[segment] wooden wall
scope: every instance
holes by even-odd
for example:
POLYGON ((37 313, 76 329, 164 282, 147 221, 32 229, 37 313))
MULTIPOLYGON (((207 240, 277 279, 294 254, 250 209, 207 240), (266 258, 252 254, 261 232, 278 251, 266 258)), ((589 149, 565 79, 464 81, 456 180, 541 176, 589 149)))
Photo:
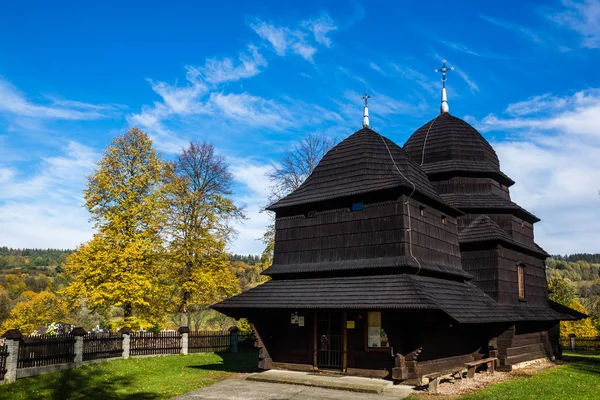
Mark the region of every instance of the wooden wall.
MULTIPOLYGON (((460 250, 458 242, 458 237, 457 222, 456 218, 449 216, 435 208, 431 207, 419 202, 414 199, 410 199, 409 204, 410 208, 412 237, 413 255, 421 262, 435 262, 459 268, 461 268, 460 250), (420 207, 424 207, 425 215, 420 216, 420 207), (445 216, 446 224, 442 224, 442 216, 445 216)), ((408 217, 405 211, 406 226, 408 226, 408 217)))
POLYGON ((508 188, 492 178, 484 177, 466 177, 456 176, 451 178, 437 181, 432 181, 433 188, 440 194, 463 193, 493 193, 510 200, 510 196, 508 188))
MULTIPOLYGON (((406 198, 403 194, 399 200, 365 204, 363 211, 351 211, 347 208, 335 209, 308 214, 276 218, 276 226, 274 264, 286 264, 309 263, 401 256, 408 255, 408 221, 407 210, 404 204, 406 198)), ((456 218, 446 215, 446 226, 441 223, 443 213, 430 206, 426 206, 426 216, 420 217, 419 210, 420 202, 412 198, 410 202, 411 214, 413 253, 420 261, 438 263, 461 268, 460 253, 458 243, 456 218)))
POLYGON ((492 248, 480 250, 461 251, 463 269, 473 275, 475 284, 496 301, 498 301, 498 264, 499 260, 497 247, 493 246, 492 248))
POLYGON ((533 322, 523 322, 515 325, 503 332, 497 339, 500 362, 502 366, 511 366, 517 363, 538 359, 546 357, 551 358, 555 356, 558 345, 558 336, 551 334, 556 323, 550 322, 543 323, 533 322))
POLYGON ((529 305, 547 305, 547 285, 544 260, 515 250, 500 247, 498 251, 498 301, 504 303, 519 304, 518 289, 517 264, 524 263, 525 302, 529 305))
POLYGON ((305 326, 301 327, 295 324, 290 324, 290 318, 292 310, 265 310, 258 315, 251 316, 251 320, 258 332, 273 362, 282 363, 289 363, 313 366, 313 346, 314 314, 312 311, 298 312, 305 317, 305 326))

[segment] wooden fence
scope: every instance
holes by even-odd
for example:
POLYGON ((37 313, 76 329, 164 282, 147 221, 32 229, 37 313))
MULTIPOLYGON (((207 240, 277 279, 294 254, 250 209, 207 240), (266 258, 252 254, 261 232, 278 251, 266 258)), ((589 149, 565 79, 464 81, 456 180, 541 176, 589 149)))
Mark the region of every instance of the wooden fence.
POLYGON ((188 352, 191 353, 216 352, 228 351, 231 347, 231 334, 227 331, 192 331, 189 333, 188 346, 188 352))
POLYGON ((159 333, 143 332, 133 332, 129 329, 113 333, 86 333, 83 328, 74 328, 72 333, 54 336, 46 335, 23 336, 19 330, 9 330, 5 337, 5 342, 0 341, 0 382, 5 379, 12 381, 17 378, 27 377, 70 368, 95 360, 135 356, 146 356, 211 352, 245 351, 254 349, 254 338, 251 332, 221 331, 199 331, 184 333, 173 331, 164 331, 159 333), (14 362, 7 362, 8 351, 13 352, 18 356, 14 362), (187 341, 182 339, 187 335, 187 341))
POLYGON ((87 333, 83 338, 83 361, 87 361, 97 359, 104 359, 108 358, 121 357, 123 353, 123 335, 120 333, 87 333))
POLYGON ((560 343, 563 350, 575 350, 596 351, 600 351, 600 337, 576 337, 574 338, 560 339, 560 343), (573 341, 570 339, 574 339, 573 341))
POLYGON ((24 368, 46 366, 57 364, 69 363, 74 361, 75 353, 74 346, 75 340, 73 336, 69 335, 52 336, 46 335, 37 335, 33 336, 27 336, 23 338, 19 346, 18 363, 18 368, 24 368))
POLYGON ((130 356, 137 356, 156 355, 165 354, 179 354, 181 351, 181 347, 180 334, 177 332, 170 332, 165 332, 156 333, 146 332, 132 332, 130 336, 130 356))

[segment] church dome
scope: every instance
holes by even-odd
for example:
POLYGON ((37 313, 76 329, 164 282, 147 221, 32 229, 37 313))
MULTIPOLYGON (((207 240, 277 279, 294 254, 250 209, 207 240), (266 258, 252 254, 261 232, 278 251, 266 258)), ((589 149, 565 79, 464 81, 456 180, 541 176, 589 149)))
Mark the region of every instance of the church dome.
POLYGON ((478 131, 465 121, 446 112, 441 114, 421 127, 408 139, 403 148, 413 161, 420 165, 429 176, 459 172, 473 174, 493 175, 500 181, 508 186, 512 185, 514 182, 500 171, 499 160, 495 151, 487 141, 478 131))
POLYGON ((443 203, 424 172, 406 153, 400 146, 367 127, 359 130, 341 142, 328 152, 319 163, 312 173, 300 187, 290 194, 267 208, 273 210, 296 205, 320 202, 333 199, 400 187, 405 187, 415 191, 438 202, 443 203))

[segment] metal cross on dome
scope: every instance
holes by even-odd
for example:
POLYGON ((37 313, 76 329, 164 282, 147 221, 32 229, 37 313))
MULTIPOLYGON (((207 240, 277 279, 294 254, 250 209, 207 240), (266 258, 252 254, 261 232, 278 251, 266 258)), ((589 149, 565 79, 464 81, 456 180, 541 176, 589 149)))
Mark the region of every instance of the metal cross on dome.
POLYGON ((454 67, 447 67, 447 60, 443 59, 445 60, 442 60, 442 67, 434 70, 436 73, 441 71, 442 77, 443 88, 445 88, 446 76, 447 71, 451 71, 454 70, 454 67))
POLYGON ((368 92, 365 92, 364 96, 363 96, 360 98, 364 100, 364 106, 367 107, 368 105, 368 99, 372 97, 369 94, 368 96, 368 92))

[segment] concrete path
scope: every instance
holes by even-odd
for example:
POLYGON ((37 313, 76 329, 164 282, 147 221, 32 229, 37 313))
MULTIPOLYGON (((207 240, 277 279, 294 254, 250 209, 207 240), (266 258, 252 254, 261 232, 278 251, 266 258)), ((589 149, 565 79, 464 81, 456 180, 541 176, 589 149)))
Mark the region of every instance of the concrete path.
MULTIPOLYGON (((174 400, 306 400, 380 400, 403 399, 411 393, 411 388, 407 386, 392 386, 387 382, 375 379, 346 377, 347 376, 328 376, 329 380, 338 382, 346 378, 350 379, 356 390, 359 384, 372 390, 376 387, 386 386, 385 390, 377 392, 359 392, 311 386, 305 386, 306 383, 287 384, 252 380, 264 373, 228 379, 205 388, 178 397, 174 400)), ((292 372, 294 374, 309 376, 308 381, 317 377, 316 384, 322 386, 327 385, 320 375, 292 372)), ((289 375, 289 371, 278 371, 273 374, 272 370, 270 375, 283 374, 289 375)), ((293 379, 306 379, 298 376, 293 379)))

